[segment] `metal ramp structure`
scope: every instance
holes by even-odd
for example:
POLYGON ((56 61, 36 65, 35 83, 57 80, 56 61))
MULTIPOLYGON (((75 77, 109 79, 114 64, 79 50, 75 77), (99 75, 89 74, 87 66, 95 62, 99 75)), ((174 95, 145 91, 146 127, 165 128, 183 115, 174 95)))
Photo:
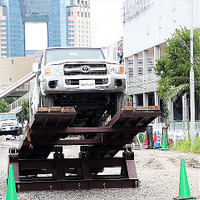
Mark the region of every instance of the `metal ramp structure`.
POLYGON ((17 191, 42 190, 56 190, 79 189, 108 188, 134 188, 139 186, 139 180, 137 176, 136 168, 134 158, 134 153, 130 147, 134 137, 140 132, 146 130, 146 126, 158 116, 160 115, 159 107, 153 107, 141 108, 125 107, 114 116, 106 126, 100 127, 70 127, 76 116, 76 110, 72 107, 62 107, 39 108, 37 112, 32 119, 21 143, 18 149, 14 148, 10 148, 9 161, 9 165, 13 165, 17 191), (68 158, 63 151, 63 145, 80 145, 79 158, 68 158), (120 167, 120 174, 107 174, 101 173, 106 168, 112 168, 115 167, 120 167), (75 135, 81 135, 80 139, 70 139, 66 137, 75 135), (119 151, 123 151, 122 156, 116 156, 119 151), (49 154, 53 152, 53 158, 49 158, 49 154))
POLYGON ((36 75, 36 73, 32 72, 28 74, 16 82, 14 83, 13 84, 2 91, 0 93, 0 100, 6 97, 13 92, 18 88, 24 84, 28 82, 33 79, 36 75))

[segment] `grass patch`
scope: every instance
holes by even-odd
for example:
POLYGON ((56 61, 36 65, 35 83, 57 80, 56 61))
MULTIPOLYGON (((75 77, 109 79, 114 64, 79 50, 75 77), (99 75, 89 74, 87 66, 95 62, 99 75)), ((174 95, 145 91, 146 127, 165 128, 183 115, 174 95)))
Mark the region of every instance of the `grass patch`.
POLYGON ((189 152, 193 153, 197 153, 200 154, 200 137, 196 137, 195 141, 192 143, 191 139, 189 136, 188 140, 185 136, 184 140, 177 142, 176 146, 175 147, 172 145, 171 144, 169 148, 172 150, 188 153, 189 152))

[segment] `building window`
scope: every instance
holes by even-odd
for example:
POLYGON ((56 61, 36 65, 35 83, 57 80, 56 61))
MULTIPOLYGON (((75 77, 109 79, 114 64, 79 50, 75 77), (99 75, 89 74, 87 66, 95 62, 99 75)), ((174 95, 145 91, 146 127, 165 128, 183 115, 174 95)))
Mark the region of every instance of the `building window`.
POLYGON ((138 58, 138 66, 143 66, 143 58, 138 58))
POLYGON ((11 62, 11 64, 14 64, 14 59, 12 59, 11 62))
POLYGON ((70 23, 72 23, 73 25, 74 21, 67 21, 68 25, 70 23))
POLYGON ((152 73, 152 69, 154 66, 154 58, 148 58, 148 74, 152 73))
POLYGON ((87 6, 87 1, 85 1, 85 6, 87 6))
POLYGON ((143 75, 143 67, 138 67, 138 75, 143 75))
MULTIPOLYGON (((2 53, 1 56, 8 56, 8 53, 2 53)), ((3 68, 3 65, 2 66, 3 68)))
POLYGON ((85 17, 87 17, 87 13, 85 13, 85 17))
POLYGON ((77 14, 79 18, 79 10, 77 13, 77 14))
POLYGON ((88 13, 88 17, 90 18, 90 13, 88 13))
POLYGON ((133 67, 129 67, 129 78, 133 77, 133 67))
POLYGON ((80 2, 80 0, 77 0, 77 4, 81 3, 80 2))
POLYGON ((83 17, 83 12, 81 12, 81 17, 83 17))
POLYGON ((133 60, 128 60, 128 64, 129 66, 133 66, 133 60))

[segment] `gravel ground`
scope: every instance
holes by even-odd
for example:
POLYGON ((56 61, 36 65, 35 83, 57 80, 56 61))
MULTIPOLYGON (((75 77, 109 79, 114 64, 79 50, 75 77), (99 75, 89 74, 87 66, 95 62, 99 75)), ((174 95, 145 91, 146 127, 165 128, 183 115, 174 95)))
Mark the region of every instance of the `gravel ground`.
MULTIPOLYGON (((186 168, 188 181, 191 195, 200 199, 200 156, 196 154, 187 153, 180 153, 172 151, 149 150, 143 149, 141 150, 134 150, 135 154, 135 159, 137 171, 138 176, 141 183, 139 188, 127 189, 105 189, 83 190, 56 191, 28 192, 21 192, 17 194, 19 200, 55 200, 59 199, 66 200, 73 200, 78 199, 83 200, 87 199, 88 200, 131 200, 169 200, 174 198, 172 197, 177 197, 179 192, 180 161, 184 157, 186 168)), ((9 141, 7 145, 0 143, 0 199, 5 199, 6 195, 6 185, 8 157, 8 147, 10 146, 17 145, 16 141, 9 141)), ((78 154, 77 147, 73 146, 71 147, 65 147, 64 152, 68 154, 71 158, 78 154)))

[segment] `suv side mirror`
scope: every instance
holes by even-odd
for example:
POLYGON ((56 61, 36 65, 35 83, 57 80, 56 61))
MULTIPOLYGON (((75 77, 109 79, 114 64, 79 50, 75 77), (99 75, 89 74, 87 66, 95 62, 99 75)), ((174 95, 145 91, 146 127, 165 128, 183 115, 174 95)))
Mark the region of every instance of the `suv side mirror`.
POLYGON ((39 63, 33 63, 32 66, 32 72, 37 73, 38 73, 39 67, 39 63))

